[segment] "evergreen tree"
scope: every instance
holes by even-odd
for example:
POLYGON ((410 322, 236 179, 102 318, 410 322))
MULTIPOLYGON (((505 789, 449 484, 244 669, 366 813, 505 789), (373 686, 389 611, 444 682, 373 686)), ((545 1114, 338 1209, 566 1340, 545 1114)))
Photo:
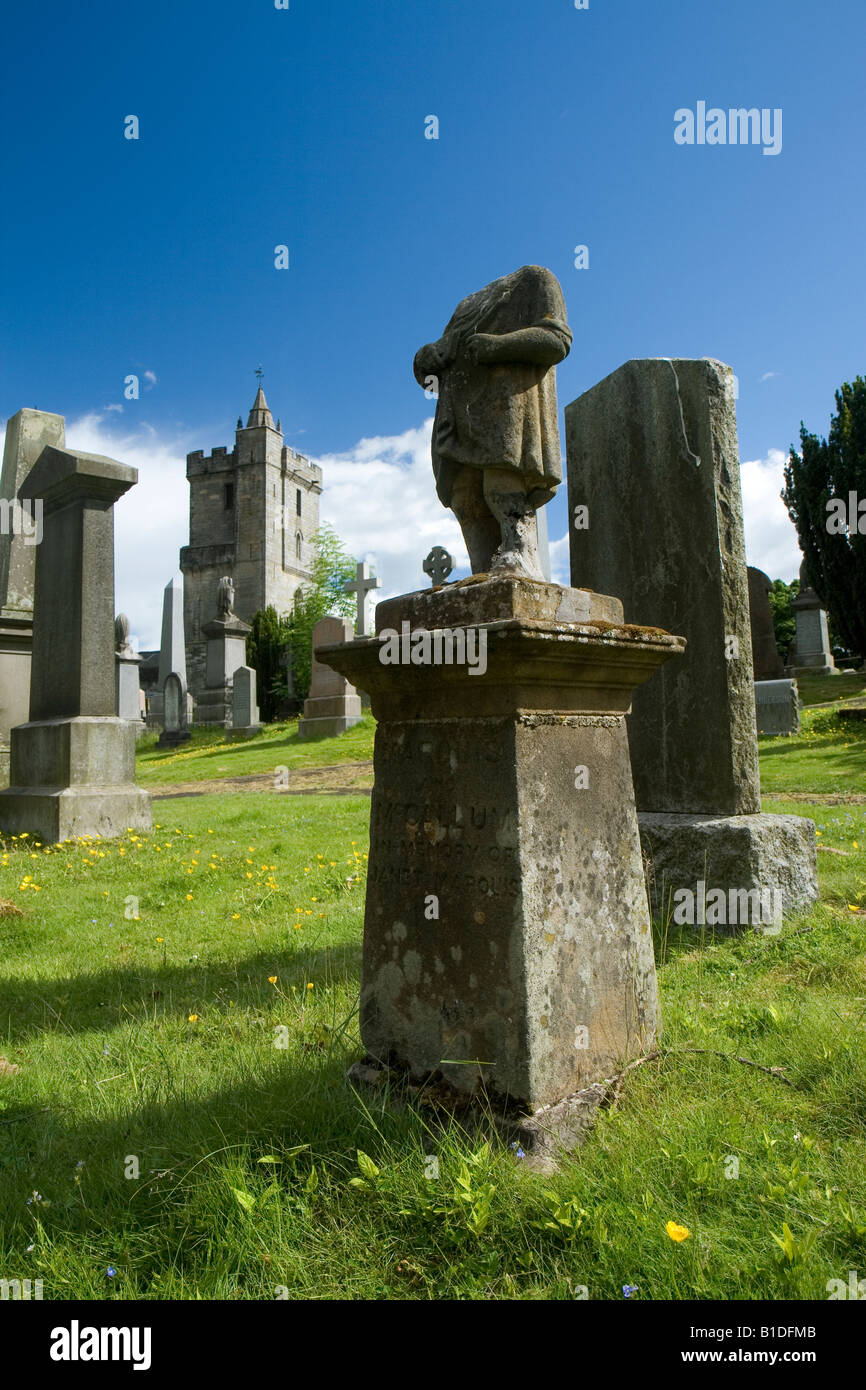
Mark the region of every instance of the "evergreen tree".
POLYGON ((256 671, 257 698, 262 722, 270 722, 276 718, 279 705, 286 695, 286 682, 283 660, 284 651, 289 643, 291 634, 288 618, 279 616, 274 606, 270 605, 254 614, 251 623, 251 630, 246 639, 246 663, 256 671))

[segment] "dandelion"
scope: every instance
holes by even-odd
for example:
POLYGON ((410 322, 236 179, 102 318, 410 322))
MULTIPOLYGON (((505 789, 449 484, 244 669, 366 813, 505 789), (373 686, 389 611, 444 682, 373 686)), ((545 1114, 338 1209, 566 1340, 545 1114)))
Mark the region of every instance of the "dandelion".
POLYGON ((194 1023, 198 1021, 199 1017, 196 1013, 192 1013, 188 1015, 188 1022, 194 1023))
POLYGON ((691 1237, 691 1232, 684 1226, 682 1226, 673 1221, 668 1221, 664 1227, 671 1240, 677 1243, 680 1243, 691 1237))
POLYGON ((306 987, 308 991, 313 990, 314 986, 314 984, 312 983, 308 983, 306 987))
POLYGON ((187 893, 186 896, 186 900, 191 900, 193 899, 193 895, 191 893, 187 893))

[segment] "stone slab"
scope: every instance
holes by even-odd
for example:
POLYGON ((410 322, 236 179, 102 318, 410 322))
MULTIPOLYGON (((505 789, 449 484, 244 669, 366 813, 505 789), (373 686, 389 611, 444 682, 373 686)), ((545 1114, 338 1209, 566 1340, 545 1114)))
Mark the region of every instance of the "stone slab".
POLYGON ((18 787, 0 793, 0 827, 4 832, 15 834, 26 831, 49 843, 85 836, 108 838, 122 834, 126 828, 149 832, 152 828, 152 805, 150 792, 131 784, 119 786, 76 786, 52 790, 18 787))
POLYGON ((775 736, 797 734, 800 730, 800 714, 797 682, 793 678, 772 680, 756 681, 755 687, 757 730, 759 735, 775 736))
POLYGON ((728 894, 733 890, 780 890, 783 916, 807 906, 817 898, 817 846, 814 821, 804 817, 761 813, 743 816, 719 817, 643 813, 638 816, 642 849, 648 871, 650 899, 654 913, 665 915, 670 909, 674 892, 684 888, 696 893, 699 882, 728 894))

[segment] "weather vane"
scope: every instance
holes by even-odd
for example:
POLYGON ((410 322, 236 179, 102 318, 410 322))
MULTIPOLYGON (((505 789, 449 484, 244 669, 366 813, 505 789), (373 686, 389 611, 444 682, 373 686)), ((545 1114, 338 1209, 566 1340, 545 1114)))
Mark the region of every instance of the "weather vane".
POLYGON ((259 383, 259 387, 261 387, 263 376, 263 370, 260 364, 255 370, 255 374, 257 377, 259 383))

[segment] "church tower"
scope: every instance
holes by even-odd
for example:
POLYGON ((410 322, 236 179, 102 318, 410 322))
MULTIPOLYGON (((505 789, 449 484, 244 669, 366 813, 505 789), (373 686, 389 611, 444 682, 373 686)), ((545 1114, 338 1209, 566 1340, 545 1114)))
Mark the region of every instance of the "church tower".
POLYGON ((279 421, 275 424, 260 384, 245 428, 239 418, 233 451, 218 447, 207 456, 200 450, 187 455, 187 476, 190 487, 189 544, 180 550, 180 568, 184 577, 184 618, 188 687, 195 697, 205 689, 205 639, 201 628, 216 616, 218 580, 226 574, 234 580, 236 615, 248 623, 258 610, 271 604, 281 615, 290 611, 297 588, 311 579, 315 553, 314 537, 319 525, 319 499, 322 489, 322 469, 284 444, 279 421))

